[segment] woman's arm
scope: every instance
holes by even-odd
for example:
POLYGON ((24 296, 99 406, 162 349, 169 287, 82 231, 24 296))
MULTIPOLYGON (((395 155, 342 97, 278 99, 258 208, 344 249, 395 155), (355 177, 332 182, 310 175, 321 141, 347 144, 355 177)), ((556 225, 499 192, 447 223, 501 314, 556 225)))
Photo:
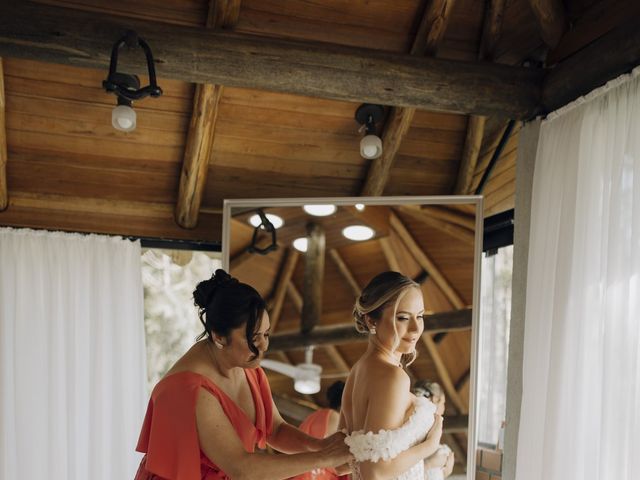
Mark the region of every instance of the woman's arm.
MULTIPOLYGON (((382 429, 395 429, 403 426, 407 409, 412 406, 411 397, 409 396, 410 380, 406 374, 400 369, 394 367, 382 370, 376 376, 376 385, 372 385, 374 391, 380 394, 370 396, 364 430, 376 432, 382 429)), ((408 470, 414 465, 433 454, 437 450, 442 430, 442 418, 436 415, 436 421, 425 441, 406 450, 391 460, 386 461, 370 462, 361 462, 360 469, 363 477, 372 480, 393 478, 408 470)))
POLYGON ((260 478, 266 480, 280 480, 318 468, 327 467, 333 467, 346 463, 349 458, 348 448, 341 439, 335 438, 328 447, 318 452, 301 453, 294 455, 269 455, 246 452, 232 425, 224 413, 217 399, 202 388, 199 392, 196 407, 196 422, 200 447, 204 454, 233 480, 239 480, 260 478))
POLYGON ((272 407, 273 415, 273 422, 272 433, 267 440, 268 444, 277 451, 284 453, 291 454, 318 451, 328 444, 327 442, 308 435, 285 421, 281 416, 274 402, 272 407))

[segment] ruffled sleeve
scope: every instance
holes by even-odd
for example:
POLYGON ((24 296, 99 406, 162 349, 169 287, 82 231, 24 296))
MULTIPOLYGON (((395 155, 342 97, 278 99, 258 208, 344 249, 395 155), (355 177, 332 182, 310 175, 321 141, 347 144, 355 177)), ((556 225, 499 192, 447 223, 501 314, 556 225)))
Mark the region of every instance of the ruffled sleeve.
POLYGON ((353 432, 344 439, 356 461, 360 462, 369 461, 374 462, 391 460, 401 453, 425 438, 434 421, 435 405, 425 398, 418 398, 415 402, 414 410, 410 417, 401 427, 391 430, 380 429, 377 433, 360 431, 353 432))
POLYGON ((136 450, 140 452, 146 453, 146 470, 164 478, 186 480, 199 480, 201 472, 200 451, 195 416, 195 408, 200 381, 182 381, 182 379, 168 377, 160 383, 155 388, 149 403, 146 415, 136 450), (172 385, 175 381, 180 381, 179 386, 172 385))

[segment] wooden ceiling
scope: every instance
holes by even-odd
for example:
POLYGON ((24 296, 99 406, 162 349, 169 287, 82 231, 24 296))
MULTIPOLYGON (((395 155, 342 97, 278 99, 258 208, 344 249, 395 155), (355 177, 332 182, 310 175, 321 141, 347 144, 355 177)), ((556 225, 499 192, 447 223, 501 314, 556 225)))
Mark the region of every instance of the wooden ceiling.
MULTIPOLYGON (((516 149, 521 121, 558 107, 640 63, 640 3, 632 0, 251 0, 50 0, 0 3, 0 225, 213 242, 220 242, 223 198, 313 197, 372 195, 434 195, 475 193, 510 119, 517 121, 484 187, 485 215, 506 210, 514 206, 516 149), (131 27, 152 46, 163 96, 135 102, 137 129, 128 134, 110 127, 115 98, 103 90, 112 44, 131 27), (385 153, 375 161, 359 156, 359 126, 354 119, 355 110, 363 102, 384 104, 386 117, 378 127, 385 153)), ((444 369, 463 390, 465 375, 456 360, 468 356, 469 339, 462 333, 447 336, 416 364, 416 376, 433 376, 444 369)), ((384 266, 362 260, 385 249, 378 241, 354 247, 343 245, 339 250, 360 286, 384 266)), ((338 351, 318 352, 317 360, 341 372, 361 355, 362 343, 338 351)), ((327 260, 327 277, 343 286, 333 317, 328 310, 326 323, 342 322, 350 290, 335 262, 327 260)), ((120 70, 140 74, 143 85, 147 82, 141 53, 123 54, 120 70)), ((296 297, 282 302, 280 328, 294 328, 298 317, 296 297)), ((400 267, 410 275, 419 274, 415 257, 392 242, 400 267)), ((428 232, 429 238, 446 251, 452 236, 443 228, 428 232)), ((423 286, 430 301, 446 300, 445 294, 428 280, 423 286)), ((300 266, 289 261, 291 281, 300 289, 300 266)), ((414 235, 426 227, 398 211, 414 235)), ((261 279, 269 296, 275 293, 271 276, 261 279)), ((466 304, 470 303, 469 291, 454 282, 466 304)), ((291 361, 299 361, 298 352, 291 352, 291 361)), ((433 311, 451 309, 446 303, 433 311)))

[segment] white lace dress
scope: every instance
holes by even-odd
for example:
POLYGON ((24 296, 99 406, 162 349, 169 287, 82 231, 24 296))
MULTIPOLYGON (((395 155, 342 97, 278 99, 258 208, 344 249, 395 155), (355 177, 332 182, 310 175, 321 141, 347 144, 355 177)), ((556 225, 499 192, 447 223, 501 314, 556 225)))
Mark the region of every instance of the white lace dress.
MULTIPOLYGON (((436 407, 431 401, 424 397, 415 397, 413 411, 408 419, 401 427, 391 430, 381 429, 378 433, 359 431, 355 431, 347 435, 345 441, 356 461, 352 465, 352 480, 364 480, 360 473, 359 462, 369 461, 374 462, 391 460, 404 451, 423 441, 433 424, 436 407)), ((425 480, 424 464, 421 459, 419 462, 392 480, 425 480)))

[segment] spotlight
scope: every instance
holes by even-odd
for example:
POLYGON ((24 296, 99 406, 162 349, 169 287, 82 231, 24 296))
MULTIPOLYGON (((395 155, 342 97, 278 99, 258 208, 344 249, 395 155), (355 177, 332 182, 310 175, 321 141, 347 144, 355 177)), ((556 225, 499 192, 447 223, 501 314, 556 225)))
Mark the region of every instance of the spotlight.
POLYGON ((343 236, 351 240, 358 241, 363 241, 372 238, 375 234, 374 230, 367 226, 361 225, 353 225, 345 227, 342 231, 343 236))
POLYGON ((362 104, 356 111, 355 118, 361 125, 361 130, 367 134, 361 139, 360 146, 360 153, 363 158, 368 159, 377 159, 382 153, 382 143, 381 139, 376 133, 376 129, 375 125, 383 119, 384 115, 384 111, 383 106, 371 104, 362 104))
POLYGON ((133 31, 129 31, 116 42, 112 49, 108 78, 103 81, 103 86, 107 92, 114 93, 117 97, 117 105, 112 112, 112 124, 115 129, 126 132, 133 131, 136 127, 136 114, 132 107, 132 102, 143 98, 147 96, 158 97, 163 93, 161 88, 157 85, 156 80, 154 62, 152 54, 148 44, 133 31), (125 45, 131 48, 138 46, 142 48, 145 54, 146 58, 150 84, 141 89, 138 76, 117 72, 118 50, 125 45))
POLYGON ((302 253, 306 253, 308 246, 308 241, 306 237, 299 237, 293 241, 293 244, 294 248, 302 253))
POLYGON ((314 216, 328 216, 333 214, 337 209, 336 205, 328 204, 315 204, 311 205, 304 205, 303 210, 307 213, 314 216))

